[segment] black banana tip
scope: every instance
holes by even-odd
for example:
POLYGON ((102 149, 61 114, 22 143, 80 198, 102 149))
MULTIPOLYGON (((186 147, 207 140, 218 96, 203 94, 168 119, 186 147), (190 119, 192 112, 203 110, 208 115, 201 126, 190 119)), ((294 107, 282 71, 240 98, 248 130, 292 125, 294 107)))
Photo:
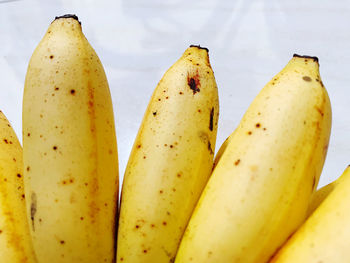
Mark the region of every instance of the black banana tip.
POLYGON ((201 47, 200 45, 190 45, 190 47, 194 47, 205 50, 208 52, 209 52, 209 49, 205 47, 201 47))
POLYGON ((305 58, 306 59, 311 59, 318 63, 319 61, 318 57, 314 56, 310 56, 304 55, 293 54, 293 57, 305 58))
POLYGON ((54 21, 58 19, 65 18, 72 18, 78 21, 81 26, 81 23, 78 18, 75 14, 66 14, 61 16, 56 16, 54 21))

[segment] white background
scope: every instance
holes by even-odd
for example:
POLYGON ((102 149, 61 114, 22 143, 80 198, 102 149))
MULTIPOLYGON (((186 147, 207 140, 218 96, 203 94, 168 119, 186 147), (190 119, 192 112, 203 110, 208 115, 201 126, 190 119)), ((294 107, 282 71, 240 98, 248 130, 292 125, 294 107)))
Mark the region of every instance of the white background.
POLYGON ((22 97, 26 69, 32 52, 43 36, 54 17, 68 13, 77 14, 82 24, 85 35, 98 54, 104 66, 110 86, 115 112, 120 168, 120 174, 122 178, 132 145, 153 89, 164 73, 181 55, 190 44, 199 44, 209 48, 211 62, 219 88, 220 104, 220 114, 217 144, 217 149, 228 135, 234 130, 248 106, 263 86, 284 67, 294 53, 319 57, 321 76, 331 99, 333 111, 333 126, 328 155, 320 182, 321 186, 337 178, 350 162, 350 85, 350 1, 342 0, 335 1, 315 0, 302 1, 262 0, 203 0, 199 1, 175 0, 129 0, 101 1, 84 0, 26 0, 8 1, 0 0, 0 107, 13 125, 21 140, 21 125, 22 97))

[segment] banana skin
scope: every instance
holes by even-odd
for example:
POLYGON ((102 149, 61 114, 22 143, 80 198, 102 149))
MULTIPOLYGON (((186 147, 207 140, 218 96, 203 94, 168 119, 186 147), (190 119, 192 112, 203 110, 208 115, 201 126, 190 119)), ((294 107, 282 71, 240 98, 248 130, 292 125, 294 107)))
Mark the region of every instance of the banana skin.
POLYGON ((117 262, 173 262, 180 240, 197 201, 211 173, 215 146, 219 108, 218 103, 218 93, 214 75, 209 62, 208 49, 197 46, 192 46, 185 51, 180 59, 166 72, 154 91, 146 111, 134 144, 125 173, 122 191, 121 208, 119 222, 117 254, 117 262))
POLYGON ((113 110, 109 88, 103 67, 97 55, 84 36, 78 18, 72 14, 55 18, 45 35, 35 50, 30 60, 26 76, 23 103, 23 152, 27 214, 34 246, 39 263, 78 262, 115 262, 115 231, 118 196, 118 162, 113 110))
POLYGON ((258 263, 267 262, 272 255, 305 219, 310 198, 317 185, 326 155, 331 125, 331 108, 329 98, 320 78, 318 59, 313 57, 295 55, 281 72, 274 77, 261 91, 252 103, 224 149, 195 209, 181 242, 175 262, 179 263, 190 262, 254 262, 258 263))
POLYGON ((32 244, 28 223, 26 217, 26 210, 24 189, 23 180, 23 157, 22 148, 13 129, 4 114, 0 110, 0 182, 0 262, 19 263, 37 263, 32 244))

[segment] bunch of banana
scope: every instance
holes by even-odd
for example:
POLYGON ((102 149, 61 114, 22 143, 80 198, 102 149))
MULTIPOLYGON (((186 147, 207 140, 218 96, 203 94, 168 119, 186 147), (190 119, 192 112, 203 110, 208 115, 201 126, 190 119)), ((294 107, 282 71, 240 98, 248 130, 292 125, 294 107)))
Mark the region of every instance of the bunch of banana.
POLYGON ((349 238, 350 236, 350 212, 349 208, 350 196, 350 167, 348 166, 340 178, 335 181, 333 190, 328 193, 324 200, 308 219, 283 247, 271 262, 277 263, 296 262, 318 263, 322 262, 343 263, 350 262, 349 238))
POLYGON ((54 20, 31 57, 26 77, 23 101, 23 145, 24 177, 27 206, 27 214, 34 247, 39 263, 74 262, 113 262, 115 257, 115 231, 118 190, 118 170, 117 149, 112 104, 107 80, 101 62, 83 34, 77 17, 73 15, 65 15, 54 20))
POLYGON ((117 262, 173 262, 179 243, 191 214, 212 170, 217 128, 218 115, 219 111, 217 85, 209 62, 208 49, 197 46, 192 46, 186 50, 182 56, 165 74, 157 86, 152 96, 135 141, 124 176, 118 234, 117 262))
POLYGON ((25 198, 23 183, 23 169, 22 148, 18 140, 16 135, 4 114, 0 110, 0 172, 0 258, 0 262, 7 263, 33 263, 37 262, 34 253, 31 240, 28 223, 26 219, 25 198))
POLYGON ((16 136, 5 116, 0 113, 0 262, 19 263, 86 263, 109 262, 151 263, 174 262, 178 263, 233 262, 255 263, 274 262, 350 262, 347 244, 350 234, 350 214, 347 203, 350 199, 350 166, 338 180, 315 192, 326 156, 331 128, 331 107, 328 95, 320 78, 318 59, 314 57, 294 55, 288 64, 261 91, 249 107, 236 130, 224 142, 214 159, 219 109, 218 92, 207 49, 199 46, 190 46, 176 63, 168 69, 153 92, 131 152, 124 176, 120 214, 118 218, 118 156, 112 102, 104 69, 97 55, 84 36, 78 18, 74 15, 63 15, 54 20, 31 57, 26 77, 23 101, 23 152, 16 136))
MULTIPOLYGON (((252 103, 235 131, 224 146, 212 175, 207 184, 195 209, 180 245, 175 263, 192 262, 267 262, 271 256, 298 227, 305 219, 310 198, 317 185, 326 155, 331 125, 331 107, 327 93, 320 79, 318 59, 313 57, 295 55, 283 70, 272 79, 262 90, 252 103)), ((310 262, 306 260, 292 262, 310 262)))

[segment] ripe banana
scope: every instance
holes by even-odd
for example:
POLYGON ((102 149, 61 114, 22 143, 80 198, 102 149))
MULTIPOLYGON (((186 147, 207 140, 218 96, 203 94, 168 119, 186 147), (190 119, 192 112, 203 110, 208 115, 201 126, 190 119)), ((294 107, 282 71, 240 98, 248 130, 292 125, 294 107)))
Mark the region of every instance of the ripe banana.
POLYGON ((338 183, 338 180, 336 180, 324 186, 316 191, 313 195, 311 199, 310 204, 308 208, 307 217, 309 217, 319 206, 327 197, 334 189, 338 183))
POLYGON ((350 167, 348 166, 337 182, 336 187, 329 194, 326 198, 302 226, 282 248, 271 262, 279 263, 294 262, 300 262, 317 263, 322 262, 343 263, 350 262, 349 240, 350 234, 350 212, 349 208, 350 196, 349 187, 350 189, 350 167))
POLYGON ((206 183, 211 172, 216 138, 219 107, 217 85, 209 62, 208 49, 197 46, 192 46, 186 50, 182 56, 165 74, 157 86, 152 96, 145 114, 133 147, 125 173, 122 191, 121 208, 119 221, 117 255, 117 262, 173 262, 179 243, 190 216, 203 188, 206 183))
POLYGON ((36 261, 29 230, 29 226, 26 219, 25 198, 23 184, 23 167, 22 148, 18 140, 16 135, 4 114, 0 110, 0 134, 1 138, 0 145, 0 195, 0 262, 17 263, 35 263, 36 261))
POLYGON ((27 212, 35 250, 39 263, 74 262, 113 262, 115 258, 115 231, 118 189, 118 163, 113 111, 109 88, 102 64, 83 34, 77 17, 71 14, 55 18, 44 37, 32 55, 26 76, 23 103, 23 150, 27 212))
POLYGON ((192 262, 255 262, 259 263, 266 262, 274 252, 304 220, 311 195, 316 187, 323 165, 327 150, 331 125, 331 110, 329 98, 319 76, 318 58, 295 55, 281 72, 272 79, 262 90, 252 103, 228 143, 201 196, 187 227, 176 257, 175 263, 192 262))

